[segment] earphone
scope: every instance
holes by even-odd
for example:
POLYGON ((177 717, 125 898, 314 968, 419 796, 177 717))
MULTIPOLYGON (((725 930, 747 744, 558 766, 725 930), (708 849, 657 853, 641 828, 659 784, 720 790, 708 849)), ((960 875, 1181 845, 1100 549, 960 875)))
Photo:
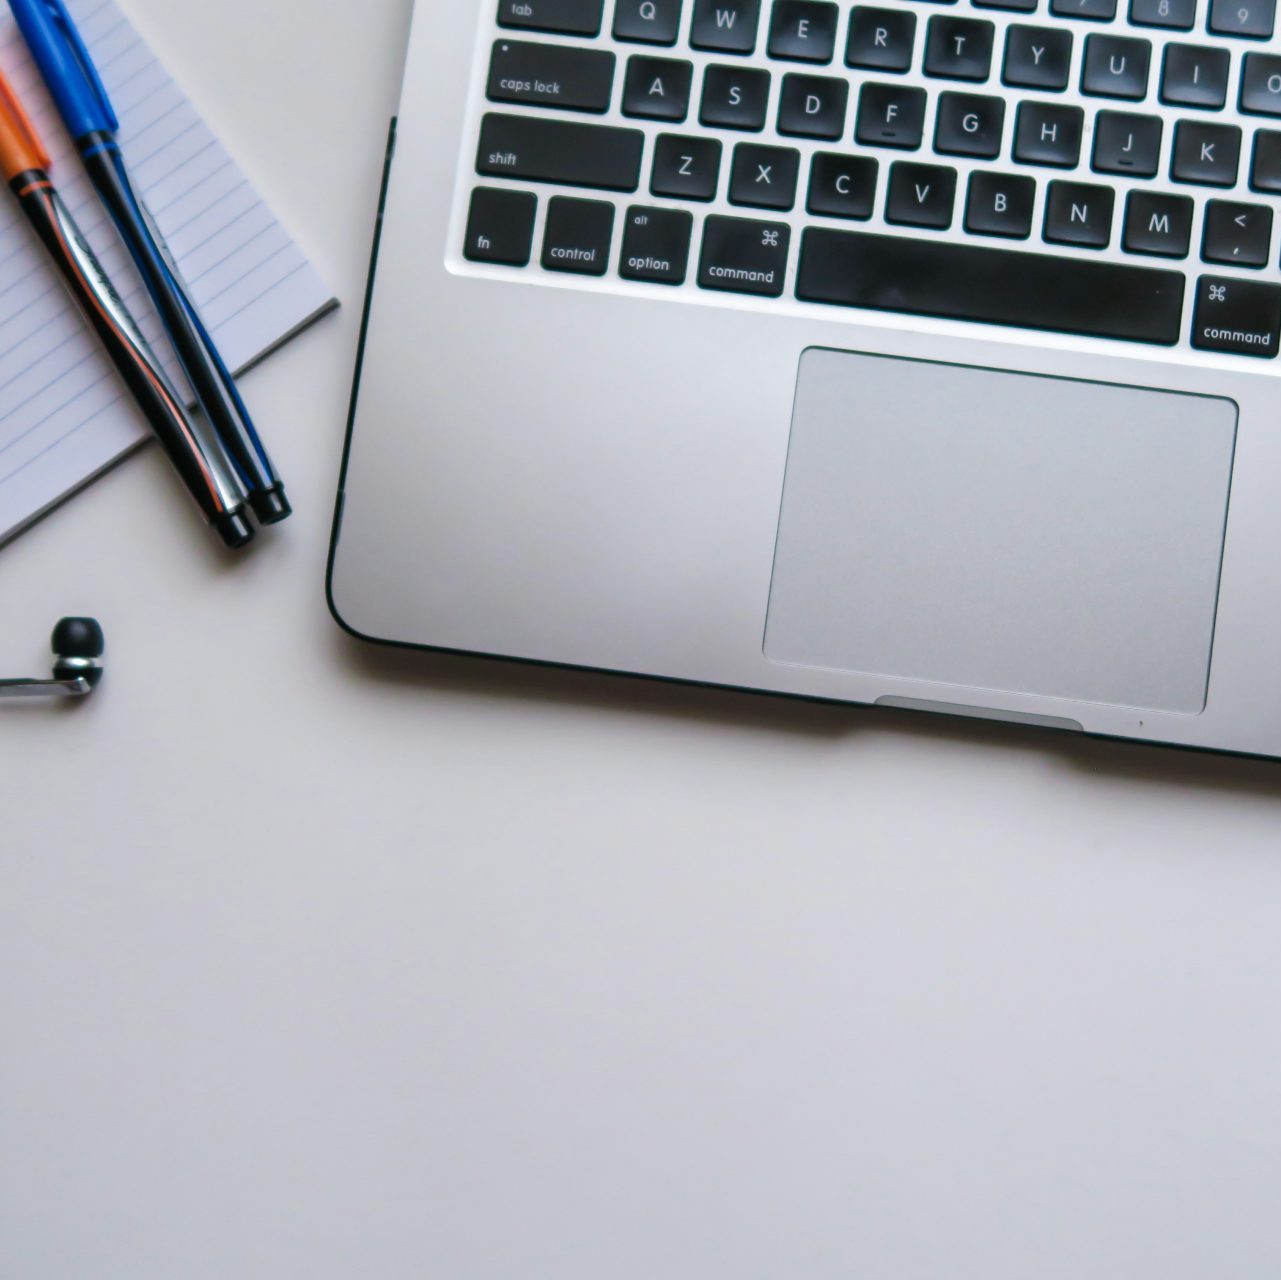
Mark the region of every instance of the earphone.
POLYGON ((51 639, 54 663, 51 677, 46 679, 0 679, 0 699, 51 696, 81 697, 90 694, 100 681, 103 671, 101 660, 105 645, 102 628, 96 619, 69 617, 60 620, 54 628, 51 639))

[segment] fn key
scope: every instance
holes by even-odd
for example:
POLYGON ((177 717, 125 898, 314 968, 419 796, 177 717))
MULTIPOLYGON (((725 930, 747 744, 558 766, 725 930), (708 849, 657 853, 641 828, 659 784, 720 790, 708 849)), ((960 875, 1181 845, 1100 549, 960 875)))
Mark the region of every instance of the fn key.
POLYGON ((531 193, 507 189, 481 187, 473 191, 463 256, 472 261, 524 267, 530 262, 537 198, 531 193))

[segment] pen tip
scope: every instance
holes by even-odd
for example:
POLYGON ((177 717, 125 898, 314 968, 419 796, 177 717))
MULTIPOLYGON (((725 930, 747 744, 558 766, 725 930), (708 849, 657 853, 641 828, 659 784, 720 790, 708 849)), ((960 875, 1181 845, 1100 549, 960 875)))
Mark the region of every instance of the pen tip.
POLYGON ((251 542, 255 536, 253 527, 240 509, 217 516, 211 523, 227 547, 233 549, 241 548, 251 542))

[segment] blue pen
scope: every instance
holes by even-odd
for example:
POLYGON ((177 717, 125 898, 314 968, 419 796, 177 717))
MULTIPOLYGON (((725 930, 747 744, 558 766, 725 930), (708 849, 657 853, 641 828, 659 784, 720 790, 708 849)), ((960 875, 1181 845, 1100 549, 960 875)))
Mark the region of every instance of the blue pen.
POLYGON ((110 213, 140 272, 203 412, 238 469, 254 514, 262 523, 275 523, 291 513, 282 482, 271 464, 233 380, 181 282, 161 236, 132 188, 117 141, 120 126, 95 66, 62 0, 9 0, 13 14, 99 196, 110 213))

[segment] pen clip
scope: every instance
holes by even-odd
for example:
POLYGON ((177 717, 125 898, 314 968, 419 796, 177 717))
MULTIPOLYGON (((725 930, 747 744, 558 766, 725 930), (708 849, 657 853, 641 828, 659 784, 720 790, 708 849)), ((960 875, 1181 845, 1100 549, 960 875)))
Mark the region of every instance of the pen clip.
POLYGON ((37 163, 36 167, 46 170, 52 166, 52 161, 25 108, 5 76, 0 73, 0 108, 7 116, 14 131, 30 150, 37 163))
POLYGON ((72 20, 62 0, 41 0, 50 21, 60 32, 85 79, 90 90, 98 100, 98 104, 113 133, 119 131, 119 123, 108 95, 95 65, 75 24, 72 20))

